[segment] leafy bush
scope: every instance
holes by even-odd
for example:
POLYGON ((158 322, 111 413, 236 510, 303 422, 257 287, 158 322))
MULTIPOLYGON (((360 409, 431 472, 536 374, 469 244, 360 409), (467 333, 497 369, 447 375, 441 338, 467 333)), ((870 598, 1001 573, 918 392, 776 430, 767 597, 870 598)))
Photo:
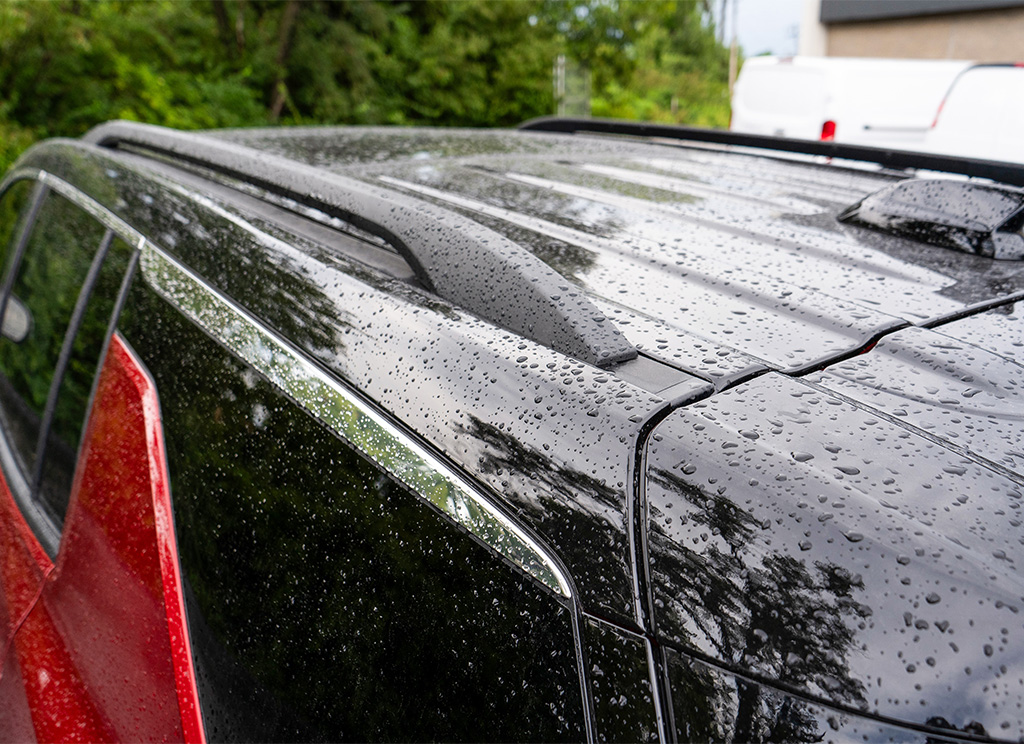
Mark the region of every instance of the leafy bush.
POLYGON ((0 5, 0 162, 5 169, 34 138, 79 135, 100 122, 120 118, 187 129, 293 123, 408 124, 502 126, 553 112, 552 64, 558 54, 565 54, 590 70, 593 114, 723 127, 728 122, 727 52, 716 40, 695 0, 425 0, 421 2, 296 0, 152 0, 144 3, 121 0, 8 0, 0 5))

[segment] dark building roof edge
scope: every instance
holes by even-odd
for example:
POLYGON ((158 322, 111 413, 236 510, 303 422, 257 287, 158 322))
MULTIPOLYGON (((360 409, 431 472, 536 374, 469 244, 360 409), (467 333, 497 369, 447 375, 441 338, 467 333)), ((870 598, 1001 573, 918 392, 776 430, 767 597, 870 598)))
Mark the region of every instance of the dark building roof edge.
POLYGON ((889 0, 821 0, 820 21, 824 24, 891 19, 954 13, 959 13, 1018 7, 1024 7, 1022 0, 902 0, 896 3, 889 0))

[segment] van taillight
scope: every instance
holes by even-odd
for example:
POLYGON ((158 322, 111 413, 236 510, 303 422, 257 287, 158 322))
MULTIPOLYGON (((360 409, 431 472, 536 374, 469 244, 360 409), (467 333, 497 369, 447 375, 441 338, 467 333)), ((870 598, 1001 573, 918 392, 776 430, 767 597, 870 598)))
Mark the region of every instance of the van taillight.
POLYGON ((935 116, 931 125, 931 128, 934 129, 937 125, 938 120, 947 99, 943 98, 938 107, 935 116))
POLYGON ((831 141, 835 140, 836 124, 835 120, 826 120, 822 126, 820 139, 823 141, 831 141))

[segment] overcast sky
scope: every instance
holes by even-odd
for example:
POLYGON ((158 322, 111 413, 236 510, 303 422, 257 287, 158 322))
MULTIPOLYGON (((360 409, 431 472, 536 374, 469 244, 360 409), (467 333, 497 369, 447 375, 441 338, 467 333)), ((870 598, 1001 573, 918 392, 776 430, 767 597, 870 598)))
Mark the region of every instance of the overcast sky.
MULTIPOLYGON (((732 33, 733 3, 738 3, 736 10, 739 42, 746 57, 751 57, 766 52, 781 56, 786 56, 796 54, 798 42, 798 31, 804 0, 727 0, 725 32, 726 44, 731 39, 732 33)), ((714 0, 717 14, 722 0, 714 0)))

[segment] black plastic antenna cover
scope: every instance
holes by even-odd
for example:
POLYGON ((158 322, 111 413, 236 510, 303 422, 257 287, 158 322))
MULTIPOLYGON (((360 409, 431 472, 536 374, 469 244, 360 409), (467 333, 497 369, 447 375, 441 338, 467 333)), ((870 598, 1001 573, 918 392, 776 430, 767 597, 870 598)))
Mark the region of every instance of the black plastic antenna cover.
POLYGON ((1024 237, 1021 232, 1024 215, 1024 192, 961 181, 945 180, 909 180, 894 184, 871 194, 842 212, 837 218, 841 221, 856 224, 930 244, 997 259, 1018 260, 1024 258, 1024 237))
POLYGON ((82 136, 85 142, 110 149, 125 145, 195 164, 257 186, 335 216, 387 241, 407 260, 421 281, 438 295, 495 324, 588 363, 605 368, 637 357, 637 352, 612 322, 576 287, 521 246, 466 217, 433 204, 397 192, 246 147, 198 134, 131 122, 117 121, 99 125, 82 136))

